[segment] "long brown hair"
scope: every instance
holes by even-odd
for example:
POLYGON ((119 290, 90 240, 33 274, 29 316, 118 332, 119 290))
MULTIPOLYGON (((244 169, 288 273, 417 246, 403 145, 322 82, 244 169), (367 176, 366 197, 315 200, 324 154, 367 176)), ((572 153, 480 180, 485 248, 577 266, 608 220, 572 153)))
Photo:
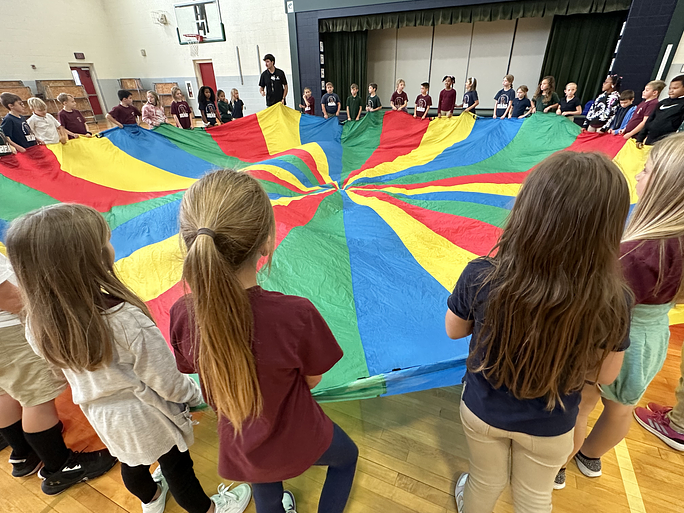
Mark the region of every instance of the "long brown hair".
MULTIPOLYGON (((667 239, 678 238, 682 249, 684 234, 684 133, 671 135, 657 142, 652 149, 646 167, 650 169, 650 177, 643 195, 639 200, 630 219, 622 241, 632 241, 659 240, 660 272, 656 287, 656 291, 663 284, 666 266, 662 265, 664 261, 667 239)), ((674 300, 680 303, 684 300, 684 279, 680 279, 680 285, 674 300)))
POLYGON ((555 78, 552 76, 545 76, 539 84, 533 98, 535 100, 543 95, 545 101, 549 102, 552 96, 555 91, 555 78), (549 86, 546 92, 544 93, 541 88, 541 85, 544 80, 546 80, 549 86))
POLYGON ((483 325, 467 363, 470 372, 482 372, 494 387, 506 386, 517 399, 545 398, 550 409, 561 403, 564 395, 581 389, 586 379, 596 379, 602 362, 627 336, 629 320, 628 287, 624 282, 619 264, 620 238, 629 207, 629 194, 626 180, 615 164, 602 154, 592 153, 559 152, 544 160, 527 177, 515 202, 504 230, 492 253, 493 269, 484 281, 490 285, 483 325))
POLYGON ((110 308, 105 295, 127 302, 139 308, 151 319, 150 313, 144 303, 118 279, 113 267, 113 258, 108 249, 110 229, 101 214, 88 206, 64 203, 41 208, 13 221, 7 233, 6 243, 8 256, 15 271, 26 311, 28 324, 44 358, 56 366, 77 371, 91 371, 111 362, 113 351, 113 335, 104 313, 110 308))
POLYGON ((182 200, 180 211, 180 235, 187 249, 183 270, 183 276, 192 293, 195 320, 199 330, 199 370, 210 402, 215 405, 217 412, 229 420, 238 435, 246 419, 258 417, 262 410, 262 397, 258 381, 254 356, 252 352, 253 320, 248 294, 239 281, 237 273, 244 265, 254 265, 263 252, 271 255, 275 232, 274 214, 269 198, 257 180, 245 173, 229 170, 220 170, 207 175, 190 187, 182 200), (198 233, 202 227, 211 231, 198 233))

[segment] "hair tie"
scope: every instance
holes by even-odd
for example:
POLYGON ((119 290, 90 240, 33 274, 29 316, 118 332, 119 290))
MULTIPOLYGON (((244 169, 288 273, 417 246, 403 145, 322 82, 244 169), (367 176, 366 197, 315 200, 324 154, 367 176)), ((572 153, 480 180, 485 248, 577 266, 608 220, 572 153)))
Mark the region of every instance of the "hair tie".
POLYGON ((197 230, 197 236, 202 235, 207 235, 213 239, 215 239, 216 233, 212 230, 208 228, 201 228, 197 230))

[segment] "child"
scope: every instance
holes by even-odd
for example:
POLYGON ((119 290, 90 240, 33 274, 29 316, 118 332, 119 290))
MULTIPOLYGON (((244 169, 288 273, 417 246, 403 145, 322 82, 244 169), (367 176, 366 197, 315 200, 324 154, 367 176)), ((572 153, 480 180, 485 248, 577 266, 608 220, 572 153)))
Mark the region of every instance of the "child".
POLYGON ((114 250, 110 242, 110 229, 100 213, 84 205, 60 203, 34 211, 14 221, 7 232, 7 249, 26 303, 27 336, 35 351, 64 372, 72 390, 73 398, 110 451, 121 461, 121 472, 125 486, 142 501, 143 513, 162 513, 169 489, 182 508, 193 513, 236 511, 227 507, 229 503, 247 505, 250 488, 243 486, 210 499, 204 492, 194 473, 188 447, 193 441, 193 424, 188 407, 202 403, 201 391, 193 379, 178 372, 171 352, 144 303, 119 280, 114 271, 114 250), (162 471, 150 476, 149 467, 158 460, 162 471))
POLYGON ((230 170, 221 170, 205 176, 190 187, 182 200, 180 214, 180 233, 187 250, 182 274, 192 293, 176 302, 171 309, 171 340, 181 372, 199 372, 208 403, 217 411, 219 430, 219 475, 252 483, 257 512, 295 512, 295 501, 291 492, 283 491, 282 480, 296 477, 313 465, 327 465, 328 471, 319 504, 318 512, 340 513, 344 510, 354 478, 358 449, 345 432, 331 421, 312 397, 310 391, 343 354, 322 316, 307 299, 265 290, 257 285, 257 263, 263 257, 272 258, 276 230, 273 209, 266 193, 258 182, 248 174, 230 170))
POLYGON ((330 82, 326 82, 326 94, 323 95, 322 100, 322 109, 325 119, 327 119, 331 116, 338 117, 341 108, 341 104, 339 96, 334 92, 334 85, 330 82))
POLYGON ((377 87, 378 87, 376 83, 370 83, 368 88, 369 92, 369 95, 367 99, 366 112, 374 112, 380 110, 382 107, 380 98, 377 95, 377 87))
POLYGON ((184 129, 193 129, 192 119, 194 116, 188 103, 185 101, 184 96, 180 88, 175 86, 171 89, 171 93, 173 100, 171 106, 171 113, 174 119, 175 125, 176 127, 184 129))
POLYGON ((509 74, 504 77, 502 82, 503 88, 494 97, 496 104, 493 116, 493 118, 497 118, 504 119, 509 105, 515 97, 515 93, 512 88, 514 79, 514 76, 509 74))
POLYGON ((568 117, 569 121, 573 121, 575 116, 581 115, 582 111, 582 106, 580 100, 576 98, 577 88, 577 84, 572 82, 567 84, 564 91, 565 95, 560 101, 560 103, 556 111, 556 114, 568 117))
POLYGON ((232 115, 233 119, 238 119, 243 117, 243 111, 245 108, 244 104, 239 97, 239 91, 234 87, 231 91, 231 95, 230 108, 232 115))
POLYGON ((73 452, 66 447, 62 435, 63 426, 57 415, 55 400, 66 388, 64 376, 55 372, 46 361, 34 353, 27 341, 19 316, 23 306, 15 274, 6 257, 0 253, 0 343, 3 353, 0 363, 0 433, 13 449, 9 461, 12 465, 12 476, 25 477, 39 472, 42 479, 41 490, 48 495, 55 495, 86 479, 93 479, 107 472, 117 461, 105 450, 87 453, 73 452))
POLYGON ((429 95, 429 82, 425 82, 421 84, 421 90, 420 95, 417 96, 415 101, 414 118, 420 117, 423 121, 427 117, 429 110, 432 105, 432 101, 429 95))
POLYGON ((147 123, 149 127, 156 127, 166 122, 166 117, 163 109, 160 104, 160 100, 158 94, 151 90, 147 92, 147 102, 142 109, 142 120, 147 123))
POLYGON ((221 123, 225 123, 232 120, 230 109, 230 105, 226 98, 224 90, 217 90, 217 104, 221 123))
POLYGON ((461 106, 464 110, 464 112, 471 112, 472 114, 476 114, 475 108, 479 105, 479 100, 478 95, 476 90, 477 84, 477 78, 472 77, 467 79, 465 86, 466 91, 463 98, 463 102, 461 106))
POLYGON ((14 147, 17 152, 22 153, 28 148, 44 143, 34 134, 27 122, 26 113, 26 108, 21 98, 17 95, 5 92, 0 95, 0 103, 9 110, 8 114, 4 117, 0 126, 0 130, 2 130, 10 145, 14 147))
POLYGON ((55 144, 60 142, 64 145, 67 141, 67 134, 60 124, 51 114, 47 113, 47 105, 40 98, 33 97, 26 100, 33 114, 27 121, 31 129, 36 136, 47 144, 55 144))
POLYGON ((445 323, 448 336, 455 339, 472 334, 460 414, 470 453, 470 474, 462 474, 456 482, 457 511, 492 511, 501 492, 511 482, 515 511, 551 512, 554 477, 573 449, 573 431, 585 379, 607 384, 614 380, 620 369, 624 349, 629 346, 629 294, 618 265, 620 235, 629 210, 629 192, 626 180, 617 166, 601 153, 560 152, 550 156, 533 169, 523 183, 501 237, 489 257, 476 259, 467 264, 449 300, 445 323))
POLYGON ((72 95, 65 93, 61 93, 57 96, 57 100, 61 103, 63 107, 58 114, 58 120, 65 130, 70 139, 77 138, 82 135, 86 137, 91 137, 92 135, 88 129, 84 118, 80 111, 76 109, 76 101, 72 95))
POLYGON ((684 75, 678 75, 670 82, 668 93, 668 98, 660 102, 645 124, 643 129, 636 135, 637 146, 641 148, 645 144, 651 145, 669 134, 677 131, 680 126, 684 121, 684 75))
POLYGON ((302 110, 304 114, 315 115, 315 100, 312 95, 312 92, 310 88, 306 87, 303 91, 303 97, 304 104, 300 104, 299 106, 302 110))
POLYGON ((405 82, 402 78, 396 81, 396 91, 392 94, 390 103, 392 107, 392 110, 407 112, 408 102, 408 98, 407 94, 404 90, 405 86, 405 82))
POLYGON ((353 83, 350 89, 351 94, 347 98, 346 102, 347 120, 359 120, 361 115, 362 109, 362 99, 358 94, 359 88, 357 84, 353 83))
POLYGON ((658 98, 660 94, 664 89, 666 85, 664 81, 660 80, 650 82, 646 85, 642 94, 643 101, 637 105, 636 109, 630 120, 626 125, 623 137, 627 140, 638 134, 644 126, 649 117, 658 106, 658 98))
POLYGON ((560 100, 557 93, 555 91, 555 78, 552 76, 546 76, 541 81, 533 97, 532 105, 531 109, 533 114, 538 111, 544 113, 555 112, 559 106, 560 100))
POLYGON ((527 98, 528 88, 526 85, 521 85, 517 90, 515 99, 509 104, 507 118, 514 118, 518 119, 523 118, 527 115, 528 111, 533 108, 531 101, 527 98))
POLYGON ((610 127, 609 132, 615 135, 622 134, 627 124, 631 119, 634 113, 636 107, 633 105, 634 97, 634 90, 625 90, 620 93, 620 106, 617 110, 610 127))
MULTIPOLYGON (((636 189, 639 199, 625 231, 621 247, 621 264, 624 275, 633 293, 635 305, 632 310, 632 322, 629 337, 632 345, 625 351, 622 368, 615 382, 600 388, 587 385, 584 390, 580 416, 576 428, 580 433, 576 440, 583 443, 575 458, 578 467, 583 474, 589 477, 601 476, 601 457, 619 443, 629 431, 635 406, 665 362, 670 336, 668 314, 674 304, 684 301, 684 281, 682 275, 684 259, 684 158, 684 134, 666 137, 654 145, 644 169, 637 177, 636 189), (600 396, 605 407, 585 441, 582 436, 586 431, 586 420, 600 396)), ((648 418, 653 416, 641 409, 636 418, 648 429, 648 418)))
POLYGON ((130 125, 139 124, 139 119, 142 115, 140 111, 133 105, 132 94, 129 90, 119 90, 118 93, 120 104, 116 106, 106 115, 106 119, 120 128, 122 128, 126 125, 130 125))
POLYGON ((452 87, 455 81, 454 76, 446 76, 442 79, 446 86, 440 93, 438 107, 438 118, 440 118, 444 115, 448 118, 452 117, 455 106, 457 93, 452 87))
POLYGON ((215 96, 212 88, 208 86, 202 86, 199 91, 198 98, 198 102, 201 115, 205 127, 217 125, 220 125, 221 123, 216 114, 215 96))
POLYGON ((590 132, 604 132, 608 129, 617 110, 619 102, 619 89, 621 78, 617 75, 609 75, 604 81, 602 87, 602 92, 594 101, 587 115, 583 125, 584 129, 590 132))

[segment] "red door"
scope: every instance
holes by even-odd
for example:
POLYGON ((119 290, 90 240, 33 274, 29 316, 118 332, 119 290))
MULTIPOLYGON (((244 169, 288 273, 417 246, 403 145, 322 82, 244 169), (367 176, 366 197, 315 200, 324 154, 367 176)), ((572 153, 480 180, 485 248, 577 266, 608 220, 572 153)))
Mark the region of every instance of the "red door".
POLYGON ((91 75, 90 68, 86 67, 71 67, 71 70, 77 72, 81 83, 85 89, 89 99, 94 115, 100 115, 103 113, 91 75))
POLYGON ((209 62, 207 63, 199 63, 199 68, 202 84, 202 85, 211 87, 215 94, 217 89, 213 66, 213 63, 209 62))

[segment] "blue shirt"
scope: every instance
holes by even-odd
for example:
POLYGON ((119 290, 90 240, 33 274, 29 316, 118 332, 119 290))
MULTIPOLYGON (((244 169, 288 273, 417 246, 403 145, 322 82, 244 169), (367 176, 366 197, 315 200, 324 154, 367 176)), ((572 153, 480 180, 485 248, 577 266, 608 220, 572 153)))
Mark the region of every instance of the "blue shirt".
POLYGON ((329 114, 333 114, 333 115, 337 113, 338 107, 341 102, 339 96, 335 93, 327 93, 323 95, 321 102, 325 110, 329 114))
POLYGON ((241 99, 238 99, 233 102, 230 103, 231 106, 230 109, 232 116, 233 119, 243 118, 243 110, 244 104, 241 99))
POLYGON ((494 98, 496 101, 496 109, 495 107, 496 116, 499 117, 503 116, 510 102, 512 102, 515 98, 515 92, 512 88, 507 91, 502 89, 496 94, 494 98))
POLYGON ((37 143, 35 136, 28 125, 26 116, 18 117, 8 113, 3 120, 0 126, 0 128, 6 136, 10 138, 12 142, 24 148, 28 148, 36 145, 37 143))
POLYGON ((513 118, 518 118, 526 113, 527 110, 531 108, 531 102, 528 98, 518 99, 517 97, 512 100, 512 106, 513 104, 511 116, 513 118))
MULTIPOLYGON (((464 94, 463 99, 463 103, 462 108, 466 110, 469 106, 474 104, 478 99, 478 95, 476 91, 469 91, 464 94)), ((475 109, 471 109, 471 111, 469 112, 475 113, 475 109)))
MULTIPOLYGON (((465 378, 465 385, 463 399, 470 410, 479 418, 491 426, 508 431, 525 433, 534 436, 558 436, 568 432, 574 428, 581 399, 581 390, 561 397, 565 410, 559 404, 552 410, 548 411, 546 397, 524 400, 516 399, 505 386, 497 389, 492 386, 482 373, 474 373, 467 371, 465 378)), ((468 264, 461 275, 452 294, 447 300, 448 308, 461 319, 474 321, 470 349, 471 353, 483 325, 490 285, 483 285, 485 278, 493 269, 493 265, 489 259, 479 257, 468 264)), ((620 351, 630 346, 628 337, 621 346, 620 351)))

